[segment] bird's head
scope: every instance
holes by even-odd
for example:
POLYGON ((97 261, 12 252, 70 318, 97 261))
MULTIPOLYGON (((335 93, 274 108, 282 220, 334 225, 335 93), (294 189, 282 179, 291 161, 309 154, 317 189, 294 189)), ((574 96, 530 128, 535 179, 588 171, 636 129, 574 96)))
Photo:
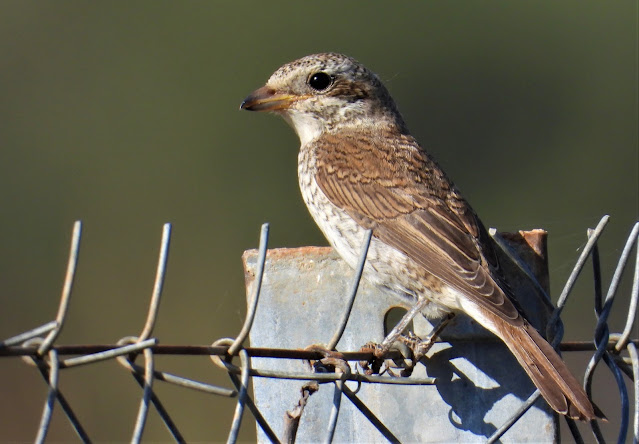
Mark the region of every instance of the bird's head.
POLYGON ((294 127, 303 145, 327 131, 335 131, 347 128, 373 128, 385 125, 396 127, 397 131, 406 132, 404 123, 389 93, 377 76, 355 60, 345 55, 334 53, 322 53, 304 57, 282 66, 270 77, 265 86, 256 90, 245 99, 241 105, 241 109, 257 111, 272 111, 282 115, 294 127))

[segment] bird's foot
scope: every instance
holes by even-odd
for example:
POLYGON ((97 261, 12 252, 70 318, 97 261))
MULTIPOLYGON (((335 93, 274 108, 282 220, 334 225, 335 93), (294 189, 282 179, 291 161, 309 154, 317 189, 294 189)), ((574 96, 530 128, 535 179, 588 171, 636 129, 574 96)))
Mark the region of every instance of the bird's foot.
POLYGON ((350 374, 351 370, 349 364, 344 359, 342 354, 338 351, 332 350, 321 344, 314 344, 305 348, 305 350, 320 353, 324 357, 318 360, 308 360, 309 364, 314 371, 320 373, 334 373, 337 369, 343 374, 350 374))
POLYGON ((381 343, 381 349, 375 352, 377 357, 379 357, 391 348, 391 347, 398 339, 402 334, 402 333, 408 326, 415 316, 423 310, 430 302, 428 299, 422 298, 417 300, 417 301, 410 310, 406 312, 402 318, 381 343))
POLYGON ((371 342, 367 343, 360 351, 372 353, 372 358, 368 361, 360 361, 359 364, 367 375, 388 373, 390 375, 395 377, 399 376, 403 377, 407 377, 411 375, 417 362, 411 349, 402 338, 388 347, 383 344, 379 344, 371 342), (394 356, 388 358, 389 353, 394 356), (398 369, 400 374, 395 374, 398 369))
POLYGON ((410 376, 415 366, 427 353, 437 341, 441 333, 450 322, 454 318, 455 314, 451 312, 439 321, 433 328, 426 338, 422 339, 411 331, 407 335, 402 334, 398 335, 392 344, 386 340, 380 344, 372 342, 367 343, 360 351, 372 353, 373 357, 368 361, 360 361, 359 364, 367 375, 388 373, 393 376, 398 376, 394 373, 397 369, 401 369, 399 376, 410 376), (394 356, 389 358, 388 356, 393 350, 400 353, 393 353, 394 356))
POLYGON ((433 328, 426 338, 422 339, 410 331, 408 337, 401 337, 400 340, 407 341, 407 345, 411 348, 417 362, 433 347, 442 332, 455 316, 456 315, 450 311, 445 317, 441 318, 437 324, 433 326, 433 328))

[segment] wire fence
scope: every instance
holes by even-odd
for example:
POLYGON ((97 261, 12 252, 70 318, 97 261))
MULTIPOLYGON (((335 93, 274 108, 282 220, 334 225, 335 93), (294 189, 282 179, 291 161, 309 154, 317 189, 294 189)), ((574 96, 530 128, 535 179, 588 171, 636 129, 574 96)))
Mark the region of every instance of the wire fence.
MULTIPOLYGON (((273 442, 294 442, 307 400, 318 388, 319 383, 335 384, 330 418, 326 426, 325 442, 333 441, 342 398, 348 399, 389 442, 399 442, 391 424, 384 424, 345 382, 354 381, 363 384, 427 385, 436 383, 434 378, 391 377, 353 372, 350 362, 373 360, 373 351, 336 352, 334 348, 344 333, 359 286, 371 236, 369 231, 352 280, 347 306, 326 348, 291 349, 247 347, 243 346, 251 330, 259 302, 266 263, 268 239, 268 224, 262 225, 255 280, 245 321, 237 338, 220 338, 208 346, 178 345, 160 345, 153 334, 162 294, 171 234, 171 224, 164 226, 154 287, 146 321, 139 335, 122 338, 117 344, 57 345, 56 341, 66 319, 78 258, 82 226, 78 220, 74 226, 66 275, 56 319, 0 342, 0 357, 17 357, 38 370, 49 387, 35 441, 40 443, 45 441, 55 405, 59 406, 82 442, 92 442, 89 433, 80 421, 59 386, 60 372, 69 368, 115 359, 130 373, 142 389, 140 402, 131 442, 141 442, 150 406, 156 409, 175 442, 187 442, 154 390, 154 384, 159 381, 201 391, 212 395, 236 399, 235 411, 226 442, 236 442, 244 413, 248 410, 267 439, 273 442), (305 381, 297 406, 287 413, 285 432, 278 437, 248 392, 252 378, 292 379, 305 381), (230 378, 231 387, 219 387, 155 369, 155 358, 159 355, 207 355, 230 378), (316 361, 315 371, 291 372, 256 368, 251 365, 251 358, 287 359, 316 361), (144 361, 143 366, 135 363, 139 355, 144 361), (239 356, 239 365, 232 363, 239 356)), ((594 230, 588 230, 586 243, 562 291, 548 327, 555 346, 564 351, 593 351, 583 377, 586 390, 590 396, 595 372, 602 362, 614 377, 621 402, 619 415, 620 419, 617 441, 624 442, 631 426, 635 443, 639 440, 639 361, 637 350, 639 339, 631 337, 635 324, 639 291, 639 223, 635 224, 625 244, 608 288, 604 292, 597 244, 608 221, 605 215, 594 230), (559 319, 578 278, 590 257, 594 273, 594 306, 598 319, 592 341, 560 342, 563 332, 559 319), (618 293, 622 274, 630 259, 634 247, 636 254, 629 305, 617 309, 628 313, 622 333, 611 333, 608 320, 618 293), (629 395, 624 377, 632 381, 633 393, 629 395)), ((526 401, 503 425, 487 438, 487 442, 497 442, 541 396, 537 390, 526 401)), ((605 442, 598 422, 592 420, 590 427, 596 442, 605 442)), ((571 420, 566 419, 575 442, 584 442, 577 425, 571 420)), ((401 361, 406 357, 397 350, 390 350, 384 358, 401 361)))

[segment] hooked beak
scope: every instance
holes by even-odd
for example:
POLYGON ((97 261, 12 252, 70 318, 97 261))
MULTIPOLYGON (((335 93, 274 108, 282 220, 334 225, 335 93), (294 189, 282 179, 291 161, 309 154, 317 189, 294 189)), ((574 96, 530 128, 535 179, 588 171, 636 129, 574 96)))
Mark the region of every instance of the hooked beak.
POLYGON ((279 94, 274 90, 266 86, 264 86, 256 90, 247 97, 246 97, 239 108, 252 111, 276 111, 288 109, 292 103, 296 100, 296 96, 288 94, 279 94))

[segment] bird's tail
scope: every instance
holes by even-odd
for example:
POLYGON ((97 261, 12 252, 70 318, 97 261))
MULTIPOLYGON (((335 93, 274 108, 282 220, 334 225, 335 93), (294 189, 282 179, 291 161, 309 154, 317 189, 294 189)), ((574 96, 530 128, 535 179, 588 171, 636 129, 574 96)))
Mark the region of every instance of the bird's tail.
POLYGON ((558 354, 546 340, 542 338, 535 328, 526 322, 520 326, 514 326, 505 322, 494 331, 505 343, 537 387, 552 409, 573 419, 586 420, 592 420, 604 417, 590 401, 581 385, 568 369, 566 365, 558 354))

